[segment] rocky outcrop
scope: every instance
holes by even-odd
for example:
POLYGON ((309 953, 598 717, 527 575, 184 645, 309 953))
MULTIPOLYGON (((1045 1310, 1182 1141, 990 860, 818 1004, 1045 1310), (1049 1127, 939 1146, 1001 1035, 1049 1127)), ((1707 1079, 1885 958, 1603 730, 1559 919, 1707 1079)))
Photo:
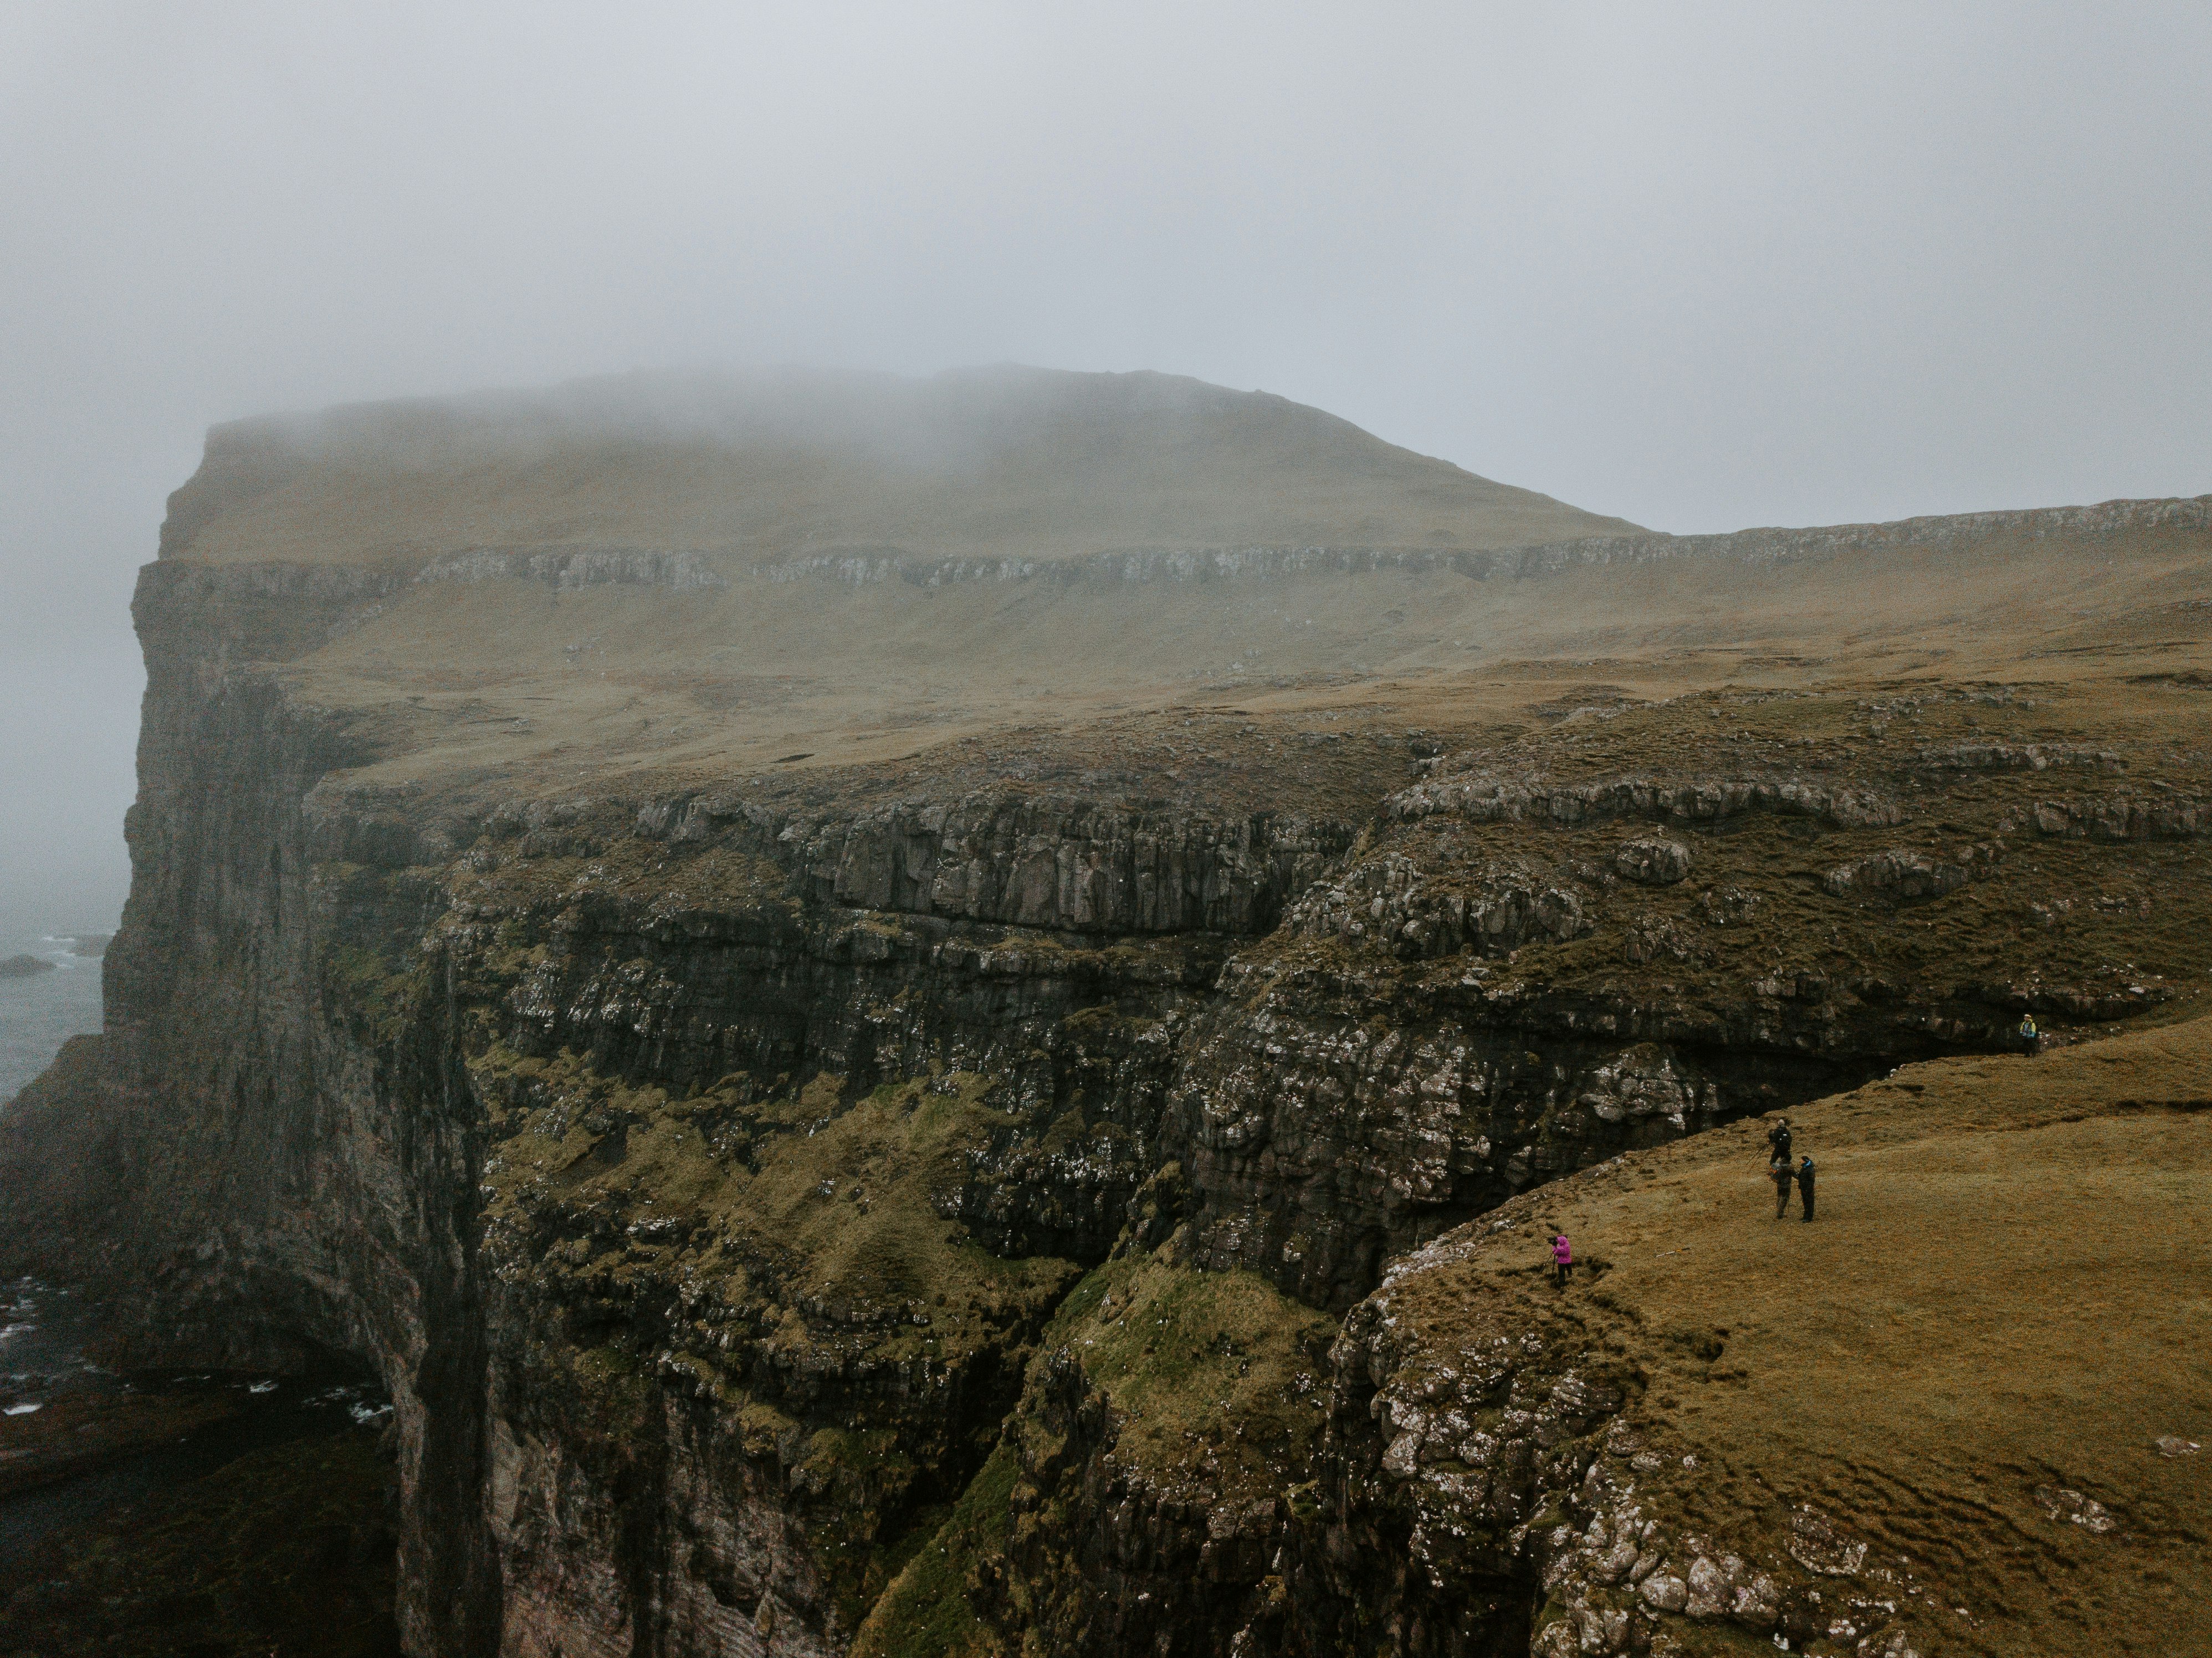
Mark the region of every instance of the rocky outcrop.
POLYGON ((0 1177, 4 1177, 12 1225, 21 1240, 36 1240, 43 1254, 59 1262, 75 1262, 81 1249, 93 1247, 89 1233, 112 1218, 101 1206, 114 1188, 119 1157, 112 1121, 101 1108, 101 1037, 79 1035, 67 1040, 50 1067, 0 1107, 0 1177))
POLYGON ((1114 933, 1203 932, 1246 936, 1270 929, 1288 897, 1309 886, 1351 841, 1351 826, 1267 816, 1231 822, 1188 812, 1133 811, 1083 799, 1026 796, 899 805, 847 822, 787 823, 775 832, 803 858, 811 880, 842 904, 1057 930, 1114 933))
POLYGON ((1434 881, 1409 858, 1387 854, 1358 865, 1338 881, 1316 883, 1300 898, 1287 918, 1286 931, 1297 938, 1340 938, 1354 944, 1370 939, 1407 961, 1453 956, 1469 950, 1486 955, 1508 954, 1535 938, 1565 942, 1589 930, 1577 895, 1526 864, 1499 863, 1470 872, 1455 882, 1434 881))
POLYGON ((568 593, 599 586, 654 586, 684 592, 726 586, 726 579, 696 554, 660 552, 621 548, 563 550, 556 553, 527 548, 511 549, 486 547, 444 556, 426 566, 416 579, 420 581, 476 583, 498 580, 527 580, 568 593))
POLYGON ((1921 765, 1960 771, 2044 771, 2054 768, 2078 768, 2114 773, 2124 770, 2124 762, 2116 751, 2080 744, 2010 744, 1984 741, 1931 745, 1919 750, 1915 757, 1921 765))
POLYGON ((1652 886, 1671 885, 1687 877, 1693 861, 1689 848, 1680 842, 1661 839, 1644 839, 1626 843, 1615 853, 1614 867, 1622 878, 1652 886))
POLYGON ((1463 775, 1446 774, 1394 795, 1385 809, 1394 820, 1415 822, 1442 813, 1474 823, 1538 823, 1583 827, 1620 818, 1656 822, 1711 823, 1759 811, 1809 818, 1838 828, 1891 827, 1903 821, 1899 805, 1878 794, 1796 780, 1624 777, 1571 781, 1473 772, 1463 775))
POLYGON ((2114 843, 2137 841, 2177 841, 2212 836, 2212 803, 2176 793, 2153 797, 2123 795, 2038 801, 2026 815, 2027 824, 2039 836, 2054 839, 2086 839, 2114 843))
POLYGON ((1906 900, 1941 897, 1962 887, 1971 877, 1968 867, 1913 852, 1893 851, 1879 853, 1828 871, 1822 877, 1822 888, 1832 896, 1841 897, 1857 893, 1880 892, 1906 900))

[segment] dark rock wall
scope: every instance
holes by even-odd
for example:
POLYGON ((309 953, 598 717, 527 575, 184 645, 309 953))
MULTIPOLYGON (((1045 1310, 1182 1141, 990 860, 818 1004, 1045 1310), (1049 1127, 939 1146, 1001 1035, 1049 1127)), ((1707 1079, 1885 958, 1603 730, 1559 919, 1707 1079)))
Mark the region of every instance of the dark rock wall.
MULTIPOLYGON (((253 585, 234 617, 204 582, 178 582, 156 566, 141 592, 140 615, 149 665, 139 800, 128 819, 135 878, 123 926, 106 959, 109 1011, 100 1106, 115 1153, 103 1192, 114 1218, 96 1237, 77 1238, 66 1264, 112 1290, 126 1354, 139 1363, 295 1370, 328 1352, 374 1363, 393 1396, 409 1518, 401 1537, 402 1626, 422 1649, 487 1650, 499 1612, 482 1537, 483 1317, 477 1274, 473 1172, 482 1156, 477 1111, 434 993, 404 1028, 379 1023, 345 963, 396 957, 439 906, 434 885, 411 881, 368 887, 318 859, 305 799, 323 774, 369 757, 367 744, 347 724, 287 700, 279 668, 226 665, 234 654, 279 654, 299 638, 301 594, 253 585)), ((307 572, 310 600, 325 581, 307 572)))

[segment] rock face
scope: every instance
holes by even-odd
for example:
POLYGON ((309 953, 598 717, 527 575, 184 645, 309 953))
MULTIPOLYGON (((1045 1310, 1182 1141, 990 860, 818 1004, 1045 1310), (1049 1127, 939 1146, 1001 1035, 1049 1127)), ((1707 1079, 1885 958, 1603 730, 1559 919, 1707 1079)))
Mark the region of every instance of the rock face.
MULTIPOLYGON (((415 580, 382 563, 253 562, 225 555, 151 566, 135 605, 149 671, 131 902, 107 957, 108 1029, 0 1131, 9 1262, 92 1280, 139 1360, 283 1370, 327 1350, 374 1363, 393 1396, 401 1474, 399 1622, 416 1655, 1004 1653, 1619 1652, 1674 1619, 1799 1639, 1815 1582, 1864 1541, 1838 1519, 1794 1520, 1787 1567, 1650 1494, 1645 1376, 1573 1315, 1499 1309, 1474 1337, 1401 1310, 1409 1286, 1569 1178, 1931 1059, 2001 1050, 2031 1008, 2064 1041, 2159 1009, 2207 964, 2203 776, 2179 702, 2142 708, 2090 764, 2030 738, 2045 714, 1925 689, 1908 712, 1825 694, 1695 693, 1549 724, 1401 709, 1208 708, 1008 730, 868 765, 574 768, 428 762, 422 700, 343 701, 326 665, 447 683, 361 646, 415 580)), ((438 565, 440 586, 556 613, 586 579, 643 606, 716 594, 696 568, 492 549, 438 565)), ((579 706, 626 720, 617 667, 573 669, 579 706)), ((246 470, 228 483, 274 513, 288 488, 246 470)), ((222 519, 187 500, 175 550, 222 519)), ((1852 1602, 1854 1642, 1899 1633, 1852 1602)))
POLYGON ((1624 845, 1615 854, 1615 869, 1621 878, 1648 885, 1661 886, 1674 884, 1689 874, 1692 860, 1689 848, 1677 841, 1654 839, 1633 841, 1624 845))
POLYGON ((28 978, 54 969, 54 963, 35 956, 20 953, 0 960, 0 978, 28 978))

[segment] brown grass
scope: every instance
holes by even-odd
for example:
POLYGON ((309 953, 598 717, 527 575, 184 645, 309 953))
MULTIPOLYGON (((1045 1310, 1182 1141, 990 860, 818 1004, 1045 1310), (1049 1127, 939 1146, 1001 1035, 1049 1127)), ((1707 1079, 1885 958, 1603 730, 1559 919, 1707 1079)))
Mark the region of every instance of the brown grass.
POLYGON ((1517 1200, 1498 1216, 1516 1224, 1474 1245, 1462 1261, 1407 1278, 1395 1304, 1431 1345, 1451 1345, 1468 1328, 1534 1321, 1576 1327, 1581 1343, 1618 1346, 1645 1375, 1638 1414, 1672 1457, 1691 1455, 1647 1485, 1667 1519, 1756 1556, 1785 1535, 1790 1509, 1811 1503, 1866 1540, 1910 1588, 1906 1610, 1920 1651, 2025 1655, 2212 1651, 2200 1590, 2212 1561, 2212 1494, 2203 1455, 2161 1456, 2161 1436, 2212 1444, 2212 1383, 2203 1361, 2212 1333, 2202 1176, 2212 1145, 2212 1019, 2197 1019, 2045 1056, 1935 1061, 1802 1110, 1793 1126, 1820 1172, 1816 1221, 1774 1220, 1762 1122, 1752 1121, 1615 1162, 1517 1200), (2106 1506, 2117 1528, 2101 1534, 2045 1513, 2036 1488, 2069 1488, 2106 1506), (1565 1230, 1584 1265, 1564 1295, 1545 1279, 1542 1242, 1565 1230))
POLYGON ((1396 448, 1316 410, 1159 376, 1060 376, 1012 371, 919 384, 823 380, 791 439, 758 413, 762 386, 708 388, 690 423, 635 423, 667 387, 586 388, 451 405, 397 405, 223 428, 173 509, 164 556, 210 564, 337 562, 413 574, 462 551, 680 553, 717 586, 596 586, 572 591, 525 579, 415 581, 359 611, 298 661, 300 691, 315 701, 380 715, 391 774, 422 778, 489 771, 558 786, 612 771, 706 780, 776 769, 900 762, 962 738, 1023 726, 1068 729, 1197 704, 1285 718, 1349 707, 1424 724, 1437 708, 1491 719, 1603 683, 1633 699, 1724 683, 1779 687, 1868 678, 2202 671, 2212 617, 2212 563, 2203 532, 2168 527, 2114 538, 1984 530, 1939 548, 1842 533, 1834 550, 1778 560, 1709 552, 1516 578, 1435 565, 1187 579, 1069 576, 1060 562, 1138 548, 1480 550, 1616 534, 1629 527, 1396 448), (915 578, 793 570, 811 559, 914 560, 915 578), (929 580, 941 560, 966 560, 982 579, 929 580))

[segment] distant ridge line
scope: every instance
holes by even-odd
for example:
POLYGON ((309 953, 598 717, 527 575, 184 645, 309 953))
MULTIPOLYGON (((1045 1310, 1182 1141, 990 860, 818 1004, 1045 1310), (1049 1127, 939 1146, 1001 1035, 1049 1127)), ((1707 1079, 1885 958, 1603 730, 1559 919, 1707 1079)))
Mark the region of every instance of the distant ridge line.
POLYGON ((1993 511, 1975 513, 1923 516, 1892 521, 1792 529, 1771 527, 1680 537, 1662 532, 1553 543, 1512 550, 1544 556, 1583 554, 1584 562, 1674 556, 1736 556, 1755 563, 1861 548, 1944 547, 2013 533, 2037 540, 2068 537, 2096 537, 2157 529, 2212 530, 2212 494, 2193 497, 2117 499, 2091 505, 1993 511))
POLYGON ((1528 577, 1583 565, 1644 562, 1680 557, 1735 558, 1749 563, 1771 563, 1862 548, 1947 547, 2014 533, 2035 539, 2106 537, 2155 529, 2212 530, 2212 495, 2194 497, 2110 501, 2094 505, 1926 516, 1886 523, 1677 536, 1663 532, 1568 540, 1489 550, 1333 547, 1115 550, 1066 560, 927 557, 890 550, 857 550, 752 565, 747 574, 776 582, 827 577, 855 585, 896 580, 922 586, 1055 576, 1064 581, 1210 580, 1393 569, 1448 569, 1476 579, 1528 577))
MULTIPOLYGON (((440 556, 409 576, 392 572, 371 585, 389 592, 409 582, 524 580, 570 591, 604 586, 638 586, 706 592, 746 577, 778 583, 824 579, 857 586, 890 581, 926 588, 991 581, 1053 580, 1067 586, 1160 581, 1279 579, 1308 574, 1447 570, 1476 580, 1528 578, 1580 567, 1704 558, 1769 566, 1857 550, 1960 547, 2002 537, 2095 539, 2158 530, 2212 532, 2212 494, 2196 497, 2117 500, 2093 505, 1917 517, 1893 522, 1679 536, 1662 532, 1583 538, 1489 550, 1364 547, 1131 548, 1063 558, 928 556, 892 548, 842 550, 806 558, 740 564, 738 549, 672 550, 619 546, 483 546, 440 556)), ((292 562, 278 560, 241 567, 268 571, 292 562)))

